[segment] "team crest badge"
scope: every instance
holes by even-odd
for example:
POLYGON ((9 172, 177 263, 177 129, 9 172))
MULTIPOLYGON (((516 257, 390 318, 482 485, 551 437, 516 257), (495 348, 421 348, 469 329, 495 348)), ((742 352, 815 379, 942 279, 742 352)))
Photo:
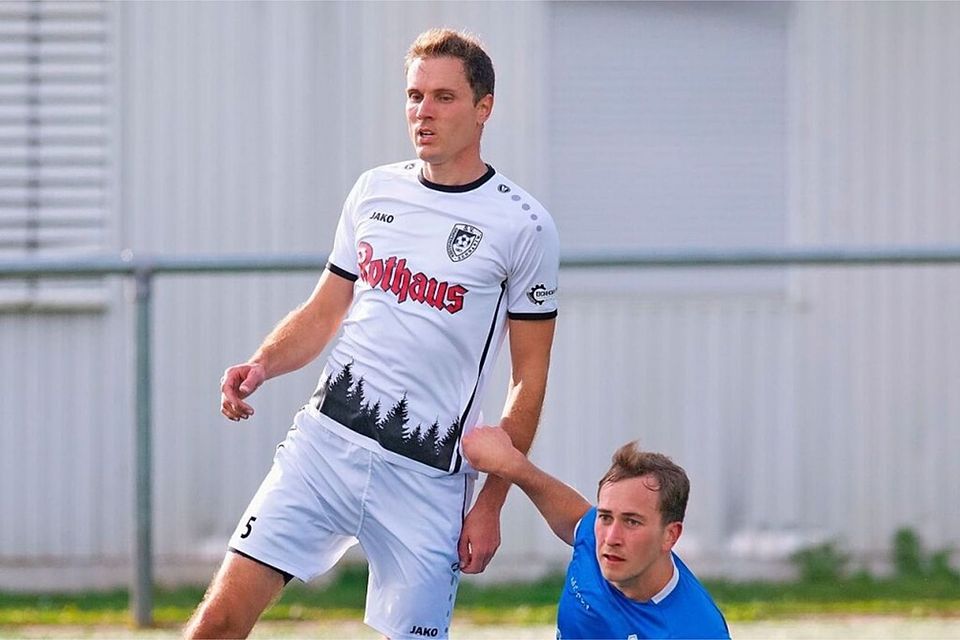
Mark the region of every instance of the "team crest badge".
POLYGON ((481 241, 483 234, 479 228, 466 224, 455 224, 448 238, 447 245, 447 250, 449 258, 456 263, 465 260, 475 252, 481 241))

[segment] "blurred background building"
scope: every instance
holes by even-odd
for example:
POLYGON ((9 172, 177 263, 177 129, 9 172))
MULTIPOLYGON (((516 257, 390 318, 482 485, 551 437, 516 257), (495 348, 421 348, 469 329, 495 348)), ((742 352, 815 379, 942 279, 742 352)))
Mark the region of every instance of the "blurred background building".
MULTIPOLYGON (((960 235, 960 3, 745 2, 0 2, 0 257, 112 254, 259 254, 329 252, 343 197, 365 168, 412 157, 404 126, 402 57, 415 34, 431 26, 466 27, 485 41, 498 73, 495 114, 484 136, 484 159, 534 193, 556 217, 565 253, 589 250, 957 244, 960 235)), ((671 455, 690 472, 693 489, 681 552, 702 575, 784 577, 790 552, 821 541, 834 540, 864 566, 882 569, 894 530, 907 525, 935 549, 960 547, 960 513, 950 498, 960 483, 960 266, 565 271, 549 392, 533 458, 592 498, 614 448, 631 439, 671 455)), ((39 589, 123 585, 130 574, 133 519, 133 312, 128 281, 106 279, 0 281, 0 588, 39 589)), ((267 384, 256 396, 257 416, 239 425, 219 415, 218 379, 226 366, 246 358, 280 317, 309 294, 318 274, 161 276, 154 301, 154 536, 157 576, 162 582, 207 582, 296 409, 312 392, 320 363, 267 384)), ((517 490, 505 510, 502 548, 483 579, 528 578, 564 564, 568 553, 517 490)), ((497 419, 507 379, 503 362, 484 408, 489 422, 497 419)))

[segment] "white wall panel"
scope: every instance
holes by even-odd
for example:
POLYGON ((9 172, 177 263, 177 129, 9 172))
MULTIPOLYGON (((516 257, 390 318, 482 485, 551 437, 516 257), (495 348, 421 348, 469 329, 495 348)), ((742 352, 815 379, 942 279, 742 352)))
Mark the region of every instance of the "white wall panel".
POLYGON ((786 215, 784 188, 786 5, 776 3, 668 2, 566 2, 551 5, 551 107, 549 111, 552 210, 571 247, 609 250, 627 247, 780 245, 784 242, 786 215))
MULTIPOLYGON (((819 535, 838 537, 863 559, 881 556, 896 525, 912 525, 932 547, 960 545, 960 513, 941 498, 960 483, 960 398, 958 267, 797 269, 768 278, 731 270, 563 274, 563 299, 544 420, 532 456, 591 498, 614 448, 632 438, 673 455, 691 473, 693 492, 682 549, 701 572, 737 574, 780 566, 786 546, 819 535)), ((417 2, 395 3, 142 2, 113 4, 120 36, 120 228, 112 248, 164 254, 328 252, 342 200, 357 174, 371 165, 410 157, 403 121, 402 55, 416 32, 438 24, 470 28, 486 40, 498 69, 497 108, 485 140, 485 158, 560 212, 553 165, 563 162, 549 126, 562 101, 588 100, 579 86, 564 91, 550 85, 558 10, 587 11, 594 4, 417 2)), ((783 168, 768 167, 762 202, 774 206, 782 187, 784 206, 764 232, 797 245, 939 243, 960 240, 960 128, 954 114, 960 112, 960 6, 948 3, 798 3, 760 11, 737 30, 724 11, 749 12, 752 5, 710 3, 707 17, 738 33, 761 31, 767 52, 784 46, 784 121, 768 117, 766 130, 783 136, 783 168)), ((0 588, 114 584, 127 581, 132 509, 132 310, 119 285, 112 285, 102 313, 0 315, 0 512, 17 514, 0 529, 0 588)), ((227 423, 218 413, 217 382, 224 367, 247 356, 278 319, 310 292, 317 274, 160 277, 154 303, 155 541, 160 579, 206 579, 297 407, 311 392, 319 366, 271 382, 256 395, 257 416, 244 424, 227 423)), ((517 490, 505 510, 503 547, 487 578, 516 575, 516 567, 557 566, 567 554, 517 490)), ((506 379, 503 362, 484 407, 488 419, 496 420, 506 379)), ((604 150, 586 145, 575 152, 602 160, 604 150)), ((574 232, 562 238, 569 251, 583 238, 574 232)), ((624 185, 588 183, 613 195, 624 185)), ((621 229, 629 217, 597 221, 621 229)), ((686 7, 679 17, 699 21, 697 10, 686 7)), ((762 156, 777 161, 768 139, 762 156)), ((661 18, 670 5, 651 5, 661 18)))
MULTIPOLYGON (((674 297, 593 295, 584 293, 565 295, 558 330, 543 426, 534 448, 534 459, 593 499, 596 494, 596 482, 608 466, 615 448, 635 438, 648 449, 666 452, 689 471, 693 488, 682 549, 709 571, 735 570, 728 558, 728 540, 748 523, 776 530, 794 530, 800 515, 791 451, 795 441, 792 417, 782 411, 792 392, 789 364, 790 310, 783 296, 764 294, 732 298, 721 296, 674 297), (756 477, 765 477, 765 485, 752 484, 756 477)), ((547 544, 552 536, 543 524, 532 520, 523 536, 505 538, 501 565, 511 565, 510 554, 527 559, 543 554, 556 565, 563 561, 565 549, 547 544), (536 531, 539 537, 532 540, 529 531, 536 531)))
MULTIPOLYGON (((538 140, 520 135, 536 125, 540 111, 542 4, 376 3, 155 2, 114 4, 121 77, 116 105, 122 116, 115 138, 122 158, 119 232, 111 249, 131 248, 137 253, 328 252, 343 197, 362 169, 411 156, 403 122, 403 55, 411 39, 425 27, 447 25, 471 29, 486 41, 498 65, 497 125, 486 136, 489 161, 532 189, 540 171, 538 140)), ((2 501, 19 523, 0 532, 3 587, 25 588, 125 582, 132 511, 130 449, 133 386, 129 373, 130 308, 116 287, 107 314, 83 316, 0 315, 2 355, 24 365, 2 371, 2 501), (69 405, 63 402, 79 364, 95 372, 95 388, 69 405), (53 422, 56 439, 38 427, 53 422)), ((257 418, 238 426, 219 417, 217 382, 224 367, 247 356, 278 319, 311 292, 317 273, 269 276, 160 277, 156 284, 154 307, 155 544, 159 577, 207 579, 211 566, 196 559, 219 559, 230 531, 269 464, 274 446, 315 383, 318 367, 270 384, 257 394, 257 418)))
MULTIPOLYGON (((0 314, 0 349, 4 364, 0 373, 0 468, 2 472, 0 508, 7 516, 0 535, 0 564, 27 566, 93 557, 118 559, 128 554, 132 501, 131 485, 121 479, 130 477, 132 420, 131 399, 123 384, 132 373, 125 343, 124 311, 99 314, 0 314)), ((117 286, 115 299, 121 302, 117 286)))
MULTIPOLYGON (((787 212, 784 183, 786 176, 788 6, 766 3, 558 3, 551 5, 552 49, 550 133, 551 203, 567 251, 603 247, 778 246, 786 240, 787 212)), ((778 536, 801 529, 792 451, 796 443, 792 402, 793 313, 782 270, 666 270, 564 273, 560 331, 552 374, 548 414, 557 416, 556 437, 568 443, 537 444, 549 449, 542 460, 563 460, 553 469, 564 478, 574 477, 594 495, 596 482, 616 447, 633 438, 680 461, 691 475, 694 491, 681 548, 701 572, 739 572, 742 559, 730 553, 733 538, 769 531, 778 536)))
MULTIPOLYGON (((0 506, 5 518, 0 533, 0 588, 63 587, 95 580, 91 559, 100 565, 121 562, 128 558, 132 518, 131 439, 133 425, 129 317, 120 282, 110 279, 82 281, 94 287, 74 289, 44 278, 30 287, 43 295, 0 309, 0 482, 0 506), (80 566, 72 576, 40 575, 46 567, 80 566)), ((51 22, 32 43, 38 60, 25 60, 19 47, 3 46, 0 55, 5 65, 55 62, 54 75, 41 74, 39 91, 44 92, 75 71, 97 86, 98 105, 83 105, 85 98, 33 113, 36 119, 24 119, 31 106, 15 96, 4 103, 2 118, 5 126, 23 123, 56 134, 39 138, 41 161, 27 171, 42 183, 47 179, 62 186, 97 184, 81 194, 96 210, 98 236, 107 248, 115 248, 117 173, 114 145, 118 106, 110 102, 116 92, 116 37, 110 5, 101 3, 39 4, 10 3, 4 7, 4 17, 19 21, 29 13, 51 22), (95 171, 54 160, 42 152, 50 142, 71 158, 78 154, 66 147, 94 143, 100 146, 95 171), (69 132, 74 124, 83 135, 71 142, 69 132)), ((22 177, 15 163, 6 163, 14 181, 22 177)), ((7 88, 18 76, 5 77, 7 88)))
MULTIPOLYGON (((849 270, 795 269, 772 318, 756 313, 755 295, 737 294, 719 281, 748 283, 733 272, 713 272, 700 288, 712 289, 725 312, 697 304, 696 278, 666 277, 675 286, 652 287, 647 273, 617 280, 621 291, 614 305, 604 298, 606 274, 598 275, 593 295, 595 320, 578 327, 582 335, 596 330, 619 337, 621 353, 642 344, 642 338, 617 332, 617 307, 648 295, 660 312, 673 311, 654 348, 674 345, 669 362, 660 363, 663 408, 644 407, 633 420, 664 419, 667 431, 691 434, 683 443, 708 454, 690 459, 688 469, 705 480, 712 494, 704 507, 693 502, 686 536, 695 535, 699 566, 734 574, 783 569, 788 552, 802 542, 834 538, 863 562, 885 558, 895 528, 913 525, 931 547, 956 547, 960 534, 953 511, 938 506, 935 487, 918 500, 918 485, 943 486, 957 471, 934 451, 955 435, 960 417, 951 412, 944 380, 955 376, 955 343, 943 318, 955 312, 953 269, 872 268, 849 270)), ((898 244, 956 242, 955 159, 960 144, 952 118, 958 92, 955 45, 945 41, 960 28, 956 7, 930 4, 800 3, 789 7, 786 92, 788 120, 782 151, 787 168, 788 239, 794 244, 898 244)), ((637 188, 620 180, 602 195, 609 214, 591 218, 592 228, 574 235, 574 248, 598 228, 614 243, 642 229, 644 198, 624 198, 618 186, 637 188)), ((605 4, 556 6, 555 24, 578 30, 585 23, 632 25, 625 13, 648 11, 655 20, 688 12, 661 5, 616 8, 618 19, 604 21, 605 4)), ((578 350, 577 368, 608 383, 638 374, 641 362, 625 368, 610 348, 578 350)), ((588 403, 587 417, 607 410, 616 414, 638 397, 584 400, 568 389, 559 396, 561 422, 586 419, 573 404, 588 403)), ((603 100, 595 104, 584 98, 577 118, 551 134, 576 139, 575 120, 589 123, 585 134, 618 129, 603 100)), ((709 48, 711 28, 724 23, 724 11, 750 11, 750 5, 713 4, 686 26, 706 38, 698 47, 709 48)), ((596 97, 628 68, 622 59, 618 65, 586 64, 594 75, 585 95, 596 97)), ((592 154, 589 163, 597 177, 637 169, 624 160, 614 169, 605 154, 592 154)), ((565 285, 563 322, 570 322, 571 287, 565 285)), ((641 67, 683 66, 648 56, 641 67)), ((624 132, 628 139, 645 110, 638 107, 624 132)), ((560 168, 567 162, 566 141, 552 157, 560 168)), ((680 442, 663 441, 665 450, 688 455, 680 442)), ((623 32, 611 40, 627 50, 634 45, 623 32)), ((596 452, 578 444, 578 451, 595 466, 596 452)), ((577 294, 591 291, 589 281, 574 279, 577 294)), ((718 102, 725 103, 727 86, 715 88, 718 102)), ((719 230, 721 222, 704 219, 704 229, 719 230)), ((584 180, 583 195, 603 180, 584 180)), ((692 181, 701 197, 711 185, 692 181)), ((593 39, 581 49, 586 57, 597 45, 593 39)), ((684 28, 676 19, 669 28, 682 35, 684 28)), ((564 385, 553 372, 552 391, 564 385)), ((740 28, 756 28, 760 23, 748 19, 740 28)), ((690 142, 678 133, 677 146, 690 142)), ((614 143, 601 137, 602 149, 614 143)))
MULTIPOLYGON (((797 415, 804 415, 803 459, 805 492, 802 519, 831 531, 864 559, 884 559, 895 528, 912 526, 931 548, 960 547, 960 517, 941 500, 957 482, 958 465, 947 453, 960 437, 960 416, 951 390, 958 380, 958 347, 953 330, 959 310, 957 268, 875 268, 867 270, 795 270, 792 281, 796 301, 807 311, 799 316, 795 367, 798 384, 797 415)), ((791 241, 798 244, 878 245, 956 243, 960 237, 956 175, 960 172, 960 132, 955 115, 960 105, 960 7, 951 3, 799 3, 793 6, 790 66, 790 189, 791 241)))

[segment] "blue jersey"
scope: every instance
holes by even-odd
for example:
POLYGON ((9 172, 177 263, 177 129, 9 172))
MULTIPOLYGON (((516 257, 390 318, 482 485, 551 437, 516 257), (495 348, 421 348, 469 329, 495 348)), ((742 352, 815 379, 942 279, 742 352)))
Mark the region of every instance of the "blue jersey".
POLYGON ((729 639, 729 632, 722 614, 706 590, 675 553, 673 558, 677 571, 675 587, 656 601, 640 602, 629 599, 603 577, 596 555, 596 541, 594 527, 597 512, 595 507, 587 512, 580 521, 575 538, 573 557, 569 565, 558 608, 557 639, 594 638, 637 640, 644 638, 668 638, 729 639))

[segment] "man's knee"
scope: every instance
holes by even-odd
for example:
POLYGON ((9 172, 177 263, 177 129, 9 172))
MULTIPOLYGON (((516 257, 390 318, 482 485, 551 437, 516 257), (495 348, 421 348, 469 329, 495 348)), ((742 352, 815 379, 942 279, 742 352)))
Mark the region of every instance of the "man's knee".
POLYGON ((253 560, 233 553, 229 553, 206 595, 184 630, 185 638, 244 638, 249 634, 260 615, 278 595, 285 584, 284 577, 280 573, 253 560))
POLYGON ((242 638, 249 634, 249 629, 244 629, 237 616, 230 611, 229 607, 220 606, 205 600, 194 614, 184 631, 184 637, 192 639, 197 638, 242 638))
POLYGON ((266 606, 262 606, 253 599, 237 597, 237 594, 223 593, 211 590, 201 603, 184 630, 184 638, 245 638, 250 633, 266 606))

